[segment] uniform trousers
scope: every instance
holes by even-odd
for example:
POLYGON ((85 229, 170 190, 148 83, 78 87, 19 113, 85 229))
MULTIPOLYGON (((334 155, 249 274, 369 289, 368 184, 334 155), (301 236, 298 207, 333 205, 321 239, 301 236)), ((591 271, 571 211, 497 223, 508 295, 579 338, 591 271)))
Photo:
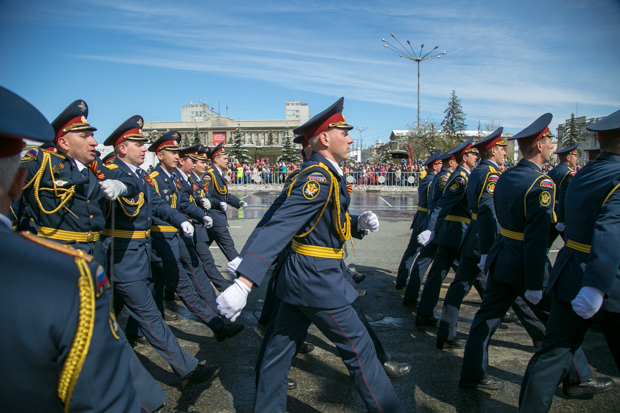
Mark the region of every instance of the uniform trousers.
POLYGON ((416 253, 420 250, 422 246, 418 243, 417 238, 418 234, 413 230, 409 242, 401 260, 398 269, 396 282, 396 286, 402 286, 404 287, 407 283, 411 267, 412 267, 416 253))
POLYGON ((458 261, 460 258, 460 254, 457 248, 440 245, 437 250, 432 267, 425 282, 417 314, 425 316, 433 316, 434 309, 437 303, 443 282, 451 267, 458 267, 458 261))
MULTIPOLYGON (((216 314, 220 314, 217 312, 216 295, 213 287, 205 273, 203 264, 197 253, 192 239, 188 238, 182 237, 179 244, 180 246, 180 250, 181 262, 194 286, 195 290, 202 299, 206 302, 208 307, 216 314)), ((213 319, 209 322, 211 323, 218 322, 213 319)))
POLYGON ((410 278, 405 291, 404 297, 409 298, 414 301, 418 299, 420 290, 421 283, 428 268, 432 263, 436 253, 438 245, 432 242, 421 248, 418 255, 415 260, 410 272, 410 278))
POLYGON ((235 247, 234 242, 228 230, 228 226, 213 226, 215 227, 208 228, 207 231, 209 237, 209 241, 207 243, 209 246, 215 241, 226 258, 229 262, 235 259, 239 255, 235 247))
MULTIPOLYGON (((479 259, 462 255, 455 276, 454 280, 449 287, 444 300, 442 314, 437 334, 437 338, 447 341, 453 341, 457 335, 457 326, 459 310, 463 300, 467 296, 473 284, 481 298, 487 281, 486 277, 481 275, 481 271, 477 266, 479 259)), ((524 301, 518 296, 511 307, 532 339, 538 342, 542 341, 545 331, 544 325, 524 301)))
POLYGON ((168 326, 163 320, 161 313, 154 301, 152 294, 152 279, 123 282, 115 282, 115 294, 123 303, 130 316, 138 323, 141 332, 155 349, 170 365, 175 373, 181 378, 192 372, 196 367, 198 363, 197 359, 184 351, 168 326))
POLYGON ((206 275, 218 291, 222 292, 230 286, 230 282, 225 279, 217 268, 213 257, 209 249, 209 242, 197 241, 195 243, 196 251, 203 265, 206 275))
POLYGON ((552 291, 552 305, 547 326, 547 333, 542 343, 542 347, 531 359, 524 375, 519 399, 520 411, 525 412, 546 412, 550 409, 557 386, 565 379, 573 365, 573 358, 577 358, 577 353, 581 348, 586 332, 593 321, 601 328, 619 370, 620 368, 620 313, 615 313, 600 311, 591 319, 585 320, 574 312, 570 303, 558 299, 552 291))
MULTIPOLYGON (((487 282, 487 287, 483 295, 482 305, 476 314, 470 330, 464 354, 461 377, 473 380, 479 380, 487 378, 488 358, 488 348, 492 336, 501 323, 502 318, 518 295, 524 300, 525 288, 520 284, 511 284, 495 281, 492 272, 487 282)), ((574 363, 569 367, 568 380, 572 383, 579 383, 588 380, 593 376, 581 347, 574 354, 574 363)), ((539 319, 546 325, 552 300, 548 295, 543 295, 543 299, 537 304, 530 307, 539 319)))
POLYGON ((561 232, 556 229, 555 226, 551 225, 550 232, 548 242, 548 249, 550 249, 557 238, 559 234, 564 241, 565 239, 564 233, 563 231, 561 232))
POLYGON ((292 305, 281 301, 275 322, 274 332, 266 345, 263 361, 260 368, 254 412, 285 412, 286 408, 288 375, 290 371, 291 361, 297 348, 301 346, 306 336, 310 324, 314 323, 325 336, 333 342, 348 370, 357 389, 369 412, 405 412, 378 358, 368 331, 351 305, 335 309, 323 309, 292 305))

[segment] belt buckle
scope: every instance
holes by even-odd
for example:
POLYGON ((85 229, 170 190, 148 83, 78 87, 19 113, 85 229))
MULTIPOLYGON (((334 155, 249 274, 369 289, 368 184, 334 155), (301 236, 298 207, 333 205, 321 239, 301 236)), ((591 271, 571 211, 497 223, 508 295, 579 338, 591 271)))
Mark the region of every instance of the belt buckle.
POLYGON ((150 237, 150 231, 151 233, 150 229, 145 232, 145 237, 148 238, 150 237))
POLYGON ((87 242, 93 242, 94 240, 94 233, 93 235, 92 231, 89 231, 87 235, 87 242))

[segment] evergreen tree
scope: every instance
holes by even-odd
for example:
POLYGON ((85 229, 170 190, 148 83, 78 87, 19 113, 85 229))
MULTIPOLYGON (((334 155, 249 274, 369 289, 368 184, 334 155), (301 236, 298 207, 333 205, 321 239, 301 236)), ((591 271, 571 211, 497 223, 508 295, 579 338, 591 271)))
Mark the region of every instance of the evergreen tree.
POLYGON ((188 136, 185 132, 183 135, 182 133, 181 146, 184 147, 189 147, 190 145, 190 141, 188 136))
POLYGON ((252 163, 252 158, 248 154, 248 150, 242 146, 243 144, 242 135, 239 128, 237 128, 234 134, 233 139, 232 147, 229 152, 232 158, 233 156, 237 162, 242 163, 252 163))
POLYGON ((437 123, 430 120, 425 120, 418 126, 410 127, 409 131, 406 137, 407 143, 407 151, 410 147, 411 161, 415 164, 419 158, 424 160, 433 154, 438 149, 446 150, 451 149, 446 142, 443 141, 437 123))
POLYGON ((267 140, 266 145, 274 145, 274 139, 272 131, 269 131, 267 136, 267 140))
POLYGON ((197 127, 194 128, 193 134, 192 145, 200 145, 202 144, 202 140, 199 132, 197 127))
POLYGON ((463 113, 462 107, 460 101, 457 97, 454 90, 453 90, 447 109, 443 112, 446 114, 444 119, 441 124, 447 143, 453 146, 459 143, 464 141, 464 136, 463 131, 466 131, 465 118, 465 113, 463 113))
POLYGON ((562 143, 563 147, 569 147, 578 144, 580 136, 580 132, 575 119, 574 114, 571 113, 571 118, 566 123, 565 128, 566 132, 562 139, 562 143))
POLYGON ((299 150, 294 147, 292 142, 290 136, 286 135, 283 139, 282 151, 283 153, 279 159, 279 161, 290 163, 302 162, 301 156, 295 153, 299 150))

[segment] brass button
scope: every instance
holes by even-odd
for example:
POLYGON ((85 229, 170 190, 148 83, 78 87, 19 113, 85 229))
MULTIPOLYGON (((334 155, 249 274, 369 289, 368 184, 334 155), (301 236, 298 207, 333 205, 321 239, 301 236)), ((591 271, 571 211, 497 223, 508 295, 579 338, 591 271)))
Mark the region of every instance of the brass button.
POLYGON ((149 236, 150 238, 150 230, 147 230, 145 234, 147 239, 149 236))
POLYGON ((90 202, 90 200, 87 200, 87 204, 91 203, 90 202))
POLYGON ((90 219, 93 219, 94 216, 92 215, 90 215, 90 219))
MULTIPOLYGON (((94 240, 94 233, 93 235, 92 231, 89 231, 87 235, 87 241, 89 242, 93 242, 94 240)), ((92 216, 91 217, 92 219, 92 216)))

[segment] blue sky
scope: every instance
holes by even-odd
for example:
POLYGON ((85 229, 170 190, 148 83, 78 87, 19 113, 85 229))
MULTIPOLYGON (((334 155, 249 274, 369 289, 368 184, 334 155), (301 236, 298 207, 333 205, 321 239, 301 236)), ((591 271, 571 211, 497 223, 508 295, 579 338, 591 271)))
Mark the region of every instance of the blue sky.
MULTIPOLYGON (((297 99, 309 104, 314 115, 344 95, 346 120, 355 126, 371 128, 363 133, 364 145, 387 139, 392 129, 405 129, 417 121, 417 65, 384 48, 381 39, 391 40, 390 34, 429 50, 437 44, 446 56, 421 63, 421 118, 440 122, 453 89, 461 101, 469 130, 493 119, 514 134, 546 111, 554 114, 553 129, 576 111, 578 116, 604 116, 620 109, 620 0, 479 1, 245 1, 94 1, 84 0, 32 1, 0 0, 0 84, 28 99, 51 121, 74 99, 84 99, 89 104, 91 123, 100 129, 95 136, 101 143, 121 122, 138 113, 148 121, 179 121, 181 105, 202 100, 235 120, 284 119, 284 101, 297 99)), ((351 135, 358 141, 359 133, 354 130, 351 135)))

